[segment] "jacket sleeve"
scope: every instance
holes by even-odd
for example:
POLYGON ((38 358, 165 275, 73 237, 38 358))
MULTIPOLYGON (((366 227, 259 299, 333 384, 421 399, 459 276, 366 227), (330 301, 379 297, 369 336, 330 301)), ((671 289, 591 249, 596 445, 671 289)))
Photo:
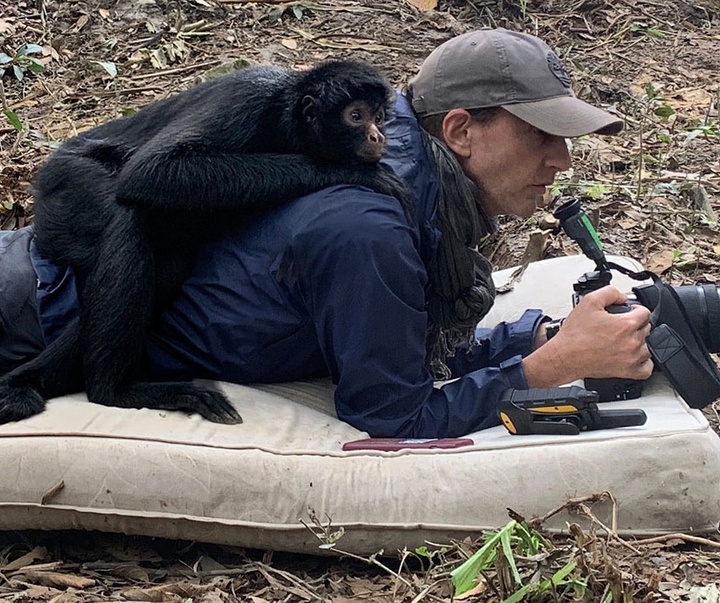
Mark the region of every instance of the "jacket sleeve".
POLYGON ((336 387, 335 402, 339 418, 375 437, 453 437, 497 425, 496 403, 505 388, 527 388, 520 361, 522 354, 529 352, 535 327, 542 315, 537 310, 527 314, 517 323, 504 324, 483 335, 478 345, 456 361, 456 370, 471 369, 454 382, 436 387, 425 365, 425 334, 427 323, 424 291, 427 279, 425 269, 416 249, 414 235, 394 201, 388 198, 385 205, 377 201, 378 195, 367 192, 373 203, 355 205, 352 224, 343 219, 348 209, 339 207, 336 214, 327 211, 296 243, 295 256, 298 260, 298 293, 313 318, 318 340, 336 387))

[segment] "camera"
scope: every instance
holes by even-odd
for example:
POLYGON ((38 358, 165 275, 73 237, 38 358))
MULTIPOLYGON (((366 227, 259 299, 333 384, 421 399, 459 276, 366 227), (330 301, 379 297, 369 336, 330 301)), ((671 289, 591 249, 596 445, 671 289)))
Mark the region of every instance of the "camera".
MULTIPOLYGON (((584 254, 595 263, 595 270, 581 275, 573 286, 573 307, 587 293, 610 284, 612 277, 611 268, 638 280, 653 281, 633 287, 627 303, 608 307, 607 312, 618 313, 630 311, 632 304, 641 304, 651 311, 651 333, 647 341, 656 366, 660 368, 691 407, 702 408, 720 396, 720 373, 708 353, 720 353, 720 295, 717 287, 711 284, 672 286, 662 283, 658 277, 649 271, 634 272, 607 260, 600 240, 590 220, 577 199, 571 199, 557 208, 553 214, 566 234, 577 242, 584 254)), ((600 401, 633 399, 641 396, 643 382, 629 379, 598 379, 586 378, 585 387, 598 393, 600 401)))

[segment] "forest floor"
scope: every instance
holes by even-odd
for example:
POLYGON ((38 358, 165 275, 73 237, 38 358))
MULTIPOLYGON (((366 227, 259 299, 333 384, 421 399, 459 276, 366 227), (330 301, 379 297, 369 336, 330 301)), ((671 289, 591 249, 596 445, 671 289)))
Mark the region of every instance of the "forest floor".
MULTIPOLYGON (((718 281, 720 262, 720 78, 720 2, 716 0, 370 0, 321 0, 240 2, 235 0, 144 0, 0 1, 0 54, 0 71, 0 104, 0 229, 14 229, 32 222, 32 204, 28 189, 34 171, 59 143, 80 131, 182 89, 239 60, 303 67, 330 58, 362 58, 383 67, 395 85, 403 86, 429 52, 450 37, 482 26, 501 26, 539 35, 558 51, 574 76, 574 87, 579 97, 606 107, 627 121, 624 132, 612 138, 589 137, 573 141, 574 168, 559 177, 546 208, 527 220, 503 219, 501 231, 484 245, 484 251, 498 268, 579 251, 566 237, 552 233, 547 214, 561 195, 579 197, 596 223, 607 252, 632 256, 673 284, 718 281)), ((87 533, 0 533, 0 601, 47 601, 62 602, 116 600, 221 602, 226 601, 449 601, 448 572, 476 548, 475 543, 457 543, 438 554, 411 552, 380 560, 289 555, 205 545, 87 533)), ((532 600, 641 601, 720 601, 720 538, 700 539, 687 535, 633 544, 601 531, 553 540, 555 564, 579 563, 570 575, 578 583, 563 591, 558 585, 532 600)), ((486 570, 484 585, 467 600, 498 601, 511 592, 501 562, 486 570)), ((706 415, 717 430, 717 408, 708 408, 706 415)))

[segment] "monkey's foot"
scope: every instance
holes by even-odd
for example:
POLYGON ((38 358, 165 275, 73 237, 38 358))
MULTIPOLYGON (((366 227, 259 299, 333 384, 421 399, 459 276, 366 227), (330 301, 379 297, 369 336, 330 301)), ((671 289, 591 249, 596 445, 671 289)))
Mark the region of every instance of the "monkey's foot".
POLYGON ((208 388, 197 386, 191 383, 173 382, 169 383, 135 383, 122 393, 118 394, 109 402, 103 402, 91 398, 91 401, 103 403, 107 405, 128 408, 148 408, 168 410, 180 410, 194 412, 213 422, 225 424, 239 424, 243 422, 241 417, 223 393, 208 388))
POLYGON ((9 385, 6 380, 0 380, 0 424, 21 420, 42 412, 46 408, 46 403, 42 396, 33 388, 29 386, 17 386, 9 385))

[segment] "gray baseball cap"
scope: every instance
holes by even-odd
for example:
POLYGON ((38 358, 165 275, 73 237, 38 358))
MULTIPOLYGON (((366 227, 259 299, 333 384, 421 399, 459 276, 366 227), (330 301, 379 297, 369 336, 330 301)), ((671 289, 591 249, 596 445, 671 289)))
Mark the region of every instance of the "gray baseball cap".
POLYGON ((569 74, 558 57, 545 43, 535 36, 503 29, 483 29, 462 34, 444 43, 430 54, 408 86, 414 110, 421 116, 443 113, 456 108, 468 109, 500 107, 544 132, 563 137, 575 137, 591 133, 616 134, 623 128, 623 121, 609 113, 576 98, 572 92, 569 74))

